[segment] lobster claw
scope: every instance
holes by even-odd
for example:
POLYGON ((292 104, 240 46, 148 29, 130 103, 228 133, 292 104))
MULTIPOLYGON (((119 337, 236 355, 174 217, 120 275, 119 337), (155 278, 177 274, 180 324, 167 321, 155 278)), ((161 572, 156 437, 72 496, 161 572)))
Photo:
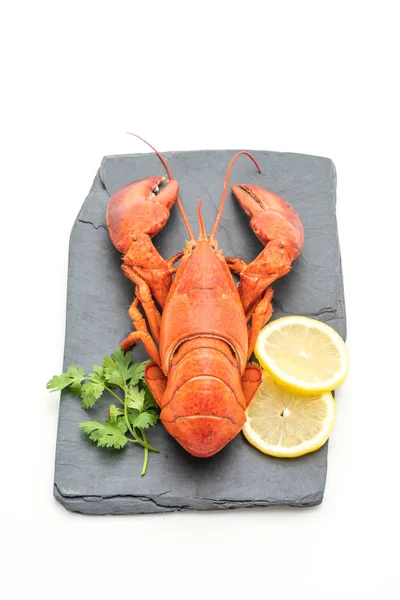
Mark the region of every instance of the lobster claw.
POLYGON ((244 210, 251 218, 250 225, 257 236, 264 246, 269 242, 273 240, 279 241, 285 249, 291 261, 297 258, 303 246, 304 240, 304 235, 302 223, 295 209, 285 200, 272 192, 255 185, 240 184, 232 186, 232 192, 244 210))
POLYGON ((128 250, 136 233, 143 233, 152 237, 162 229, 170 215, 170 210, 178 197, 178 182, 172 179, 168 181, 166 186, 156 195, 159 189, 159 185, 166 177, 150 177, 129 184, 117 191, 109 200, 106 213, 106 221, 112 243, 124 255, 128 250))
POLYGON ((275 280, 285 275, 290 271, 292 262, 298 257, 303 246, 304 236, 302 223, 295 209, 285 200, 272 192, 257 186, 244 184, 232 186, 232 191, 246 213, 251 217, 250 225, 258 238, 265 247, 259 255, 240 272, 240 281, 238 289, 246 316, 250 317, 265 291, 275 280))

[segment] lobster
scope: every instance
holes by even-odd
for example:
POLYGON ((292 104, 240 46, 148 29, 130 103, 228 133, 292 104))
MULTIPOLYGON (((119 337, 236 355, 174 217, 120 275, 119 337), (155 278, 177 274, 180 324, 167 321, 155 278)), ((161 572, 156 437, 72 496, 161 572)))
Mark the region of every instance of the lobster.
POLYGON ((201 210, 202 199, 197 206, 199 236, 195 236, 178 195, 178 187, 163 156, 144 139, 133 133, 156 153, 166 170, 168 178, 152 176, 126 185, 110 197, 106 212, 106 222, 112 243, 122 255, 122 272, 136 285, 136 295, 128 311, 136 329, 120 344, 124 352, 141 340, 151 360, 145 368, 145 380, 161 410, 160 419, 166 429, 186 451, 197 457, 212 457, 237 436, 246 420, 245 410, 253 398, 261 382, 261 368, 255 363, 249 362, 260 330, 272 315, 272 283, 289 272, 303 245, 304 236, 301 220, 292 206, 276 194, 254 185, 233 185, 232 193, 250 218, 250 226, 265 247, 249 265, 237 257, 226 258, 218 246, 216 235, 223 212, 231 169, 240 155, 247 155, 261 174, 259 164, 248 152, 242 151, 234 155, 227 169, 220 205, 211 234, 206 233, 201 210), (176 202, 190 236, 183 250, 166 260, 158 253, 151 239, 163 228, 176 202), (240 277, 239 285, 235 283, 233 272, 240 277), (140 304, 148 322, 139 309, 140 304))

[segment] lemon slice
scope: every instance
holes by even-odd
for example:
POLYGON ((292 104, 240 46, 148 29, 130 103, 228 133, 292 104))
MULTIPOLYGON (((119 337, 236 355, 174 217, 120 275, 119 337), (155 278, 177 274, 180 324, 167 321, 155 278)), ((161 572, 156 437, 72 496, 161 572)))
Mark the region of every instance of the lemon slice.
POLYGON ((242 431, 248 441, 263 453, 278 457, 284 457, 291 458, 315 451, 325 443, 331 434, 335 422, 336 408, 331 392, 310 396, 299 395, 277 384, 268 373, 264 370, 261 385, 246 412, 247 420, 242 431))
POLYGON ((317 320, 300 316, 288 316, 276 320, 270 323, 261 330, 256 342, 255 353, 262 367, 270 373, 274 379, 283 385, 303 394, 309 394, 320 393, 336 389, 346 378, 348 371, 348 354, 344 341, 333 328, 317 320))

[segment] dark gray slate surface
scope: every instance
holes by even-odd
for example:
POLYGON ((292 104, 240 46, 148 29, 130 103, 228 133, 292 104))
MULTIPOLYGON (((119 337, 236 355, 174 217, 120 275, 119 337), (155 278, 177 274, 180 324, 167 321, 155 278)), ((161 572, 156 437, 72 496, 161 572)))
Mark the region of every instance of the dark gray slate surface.
MULTIPOLYGON (((160 454, 151 453, 147 475, 141 478, 142 450, 132 444, 121 452, 97 448, 80 430, 77 423, 88 418, 104 419, 108 398, 101 399, 95 409, 85 412, 77 399, 64 391, 60 407, 55 474, 55 497, 69 510, 92 514, 123 514, 280 505, 303 507, 317 505, 322 501, 327 469, 327 444, 317 452, 295 459, 278 459, 261 454, 240 435, 215 457, 208 459, 197 459, 186 453, 160 425, 150 431, 149 441, 161 450, 160 454)), ((72 230, 70 245, 66 333, 64 369, 73 362, 87 370, 115 349, 133 328, 127 312, 135 288, 120 272, 120 255, 111 244, 105 225, 105 211, 109 196, 122 186, 136 179, 165 173, 155 154, 105 157, 72 230)), ((235 165, 230 183, 255 183, 284 197, 296 208, 304 224, 305 242, 303 251, 290 274, 275 283, 274 318, 289 314, 307 315, 330 323, 344 338, 346 333, 343 288, 335 211, 336 197, 336 175, 331 159, 297 154, 254 151, 263 173, 259 175, 248 158, 242 156, 235 165)), ((173 173, 180 183, 180 196, 195 231, 197 227, 195 211, 198 200, 204 197, 203 210, 206 227, 210 232, 220 199, 226 168, 235 150, 164 153, 173 173)), ((217 240, 227 256, 236 255, 250 262, 263 248, 248 225, 248 218, 229 193, 217 240)), ((187 235, 178 210, 175 206, 167 225, 153 240, 164 257, 171 256, 183 247, 187 235)), ((139 344, 134 351, 135 360, 145 360, 148 356, 139 344)))

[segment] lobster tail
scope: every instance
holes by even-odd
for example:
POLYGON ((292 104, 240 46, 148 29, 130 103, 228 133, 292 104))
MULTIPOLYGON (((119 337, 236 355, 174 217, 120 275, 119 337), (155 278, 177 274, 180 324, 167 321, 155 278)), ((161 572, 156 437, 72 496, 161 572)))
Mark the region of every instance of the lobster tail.
MULTIPOLYGON (((182 343, 173 359, 166 388, 162 398, 160 419, 167 430, 189 453, 199 457, 212 456, 220 450, 239 433, 246 419, 245 414, 246 401, 242 390, 240 376, 236 360, 229 345, 225 342, 216 338, 199 337, 182 343)), ((148 381, 150 388, 152 388, 152 382, 148 381)))

